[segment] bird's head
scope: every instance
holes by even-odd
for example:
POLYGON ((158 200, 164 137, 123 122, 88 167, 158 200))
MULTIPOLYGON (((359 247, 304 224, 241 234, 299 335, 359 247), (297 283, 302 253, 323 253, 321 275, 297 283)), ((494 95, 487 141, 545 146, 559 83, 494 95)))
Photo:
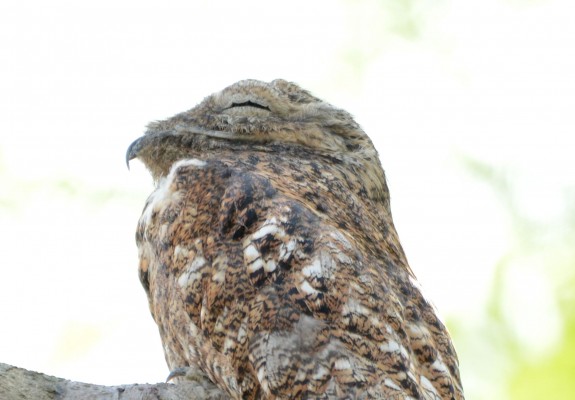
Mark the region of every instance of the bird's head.
POLYGON ((349 113, 317 98, 293 83, 278 79, 268 83, 255 80, 243 80, 207 97, 195 107, 166 120, 150 123, 145 134, 130 145, 126 154, 126 163, 135 158, 140 159, 150 171, 155 181, 167 175, 171 167, 176 161, 187 158, 206 159, 210 157, 217 157, 219 153, 234 151, 247 151, 280 152, 288 158, 291 154, 305 154, 311 157, 326 158, 337 161, 343 167, 348 165, 353 173, 364 172, 373 180, 374 197, 387 197, 385 180, 376 151, 371 141, 349 113))

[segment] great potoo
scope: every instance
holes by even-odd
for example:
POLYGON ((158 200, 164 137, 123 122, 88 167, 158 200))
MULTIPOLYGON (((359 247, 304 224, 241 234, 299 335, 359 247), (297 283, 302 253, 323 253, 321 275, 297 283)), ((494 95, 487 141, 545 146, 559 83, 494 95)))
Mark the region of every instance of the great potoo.
POLYGON ((149 299, 149 307, 160 332, 168 365, 178 379, 202 379, 233 399, 344 398, 409 399, 463 399, 457 357, 448 332, 421 291, 405 257, 393 223, 386 178, 371 140, 348 113, 321 100, 294 84, 280 79, 267 83, 246 79, 204 99, 198 106, 166 120, 149 124, 147 132, 128 147, 127 160, 140 159, 151 172, 155 185, 139 221, 136 238, 140 256, 139 275, 149 299))

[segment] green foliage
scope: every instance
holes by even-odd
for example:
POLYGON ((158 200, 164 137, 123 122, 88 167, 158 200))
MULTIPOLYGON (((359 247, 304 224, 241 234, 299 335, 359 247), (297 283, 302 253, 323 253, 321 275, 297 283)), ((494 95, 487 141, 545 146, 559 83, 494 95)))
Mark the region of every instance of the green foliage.
MULTIPOLYGON (((504 372, 504 390, 511 399, 515 399, 570 398, 575 391, 575 284, 575 251, 572 245, 575 241, 575 225, 571 210, 572 198, 564 195, 565 213, 558 224, 556 220, 535 223, 529 215, 521 211, 513 174, 503 168, 496 168, 474 159, 463 158, 463 166, 477 178, 487 184, 498 196, 509 217, 515 237, 515 245, 499 263, 492 284, 492 288, 486 308, 486 317, 483 323, 493 335, 486 337, 481 335, 480 340, 487 340, 492 353, 499 352, 498 356, 503 356, 510 368, 503 369, 495 362, 492 366, 504 372), (543 332, 540 336, 545 337, 546 330, 558 329, 558 336, 551 335, 550 343, 537 343, 538 351, 521 340, 525 326, 515 326, 510 318, 509 300, 514 294, 509 292, 513 280, 521 284, 526 275, 534 272, 547 281, 552 290, 545 292, 532 291, 531 295, 536 303, 547 305, 544 311, 559 318, 558 327, 547 324, 551 318, 536 322, 529 328, 543 332)), ((511 312, 530 313, 528 304, 519 305, 511 312)), ((484 355, 493 361, 495 357, 488 352, 484 355)), ((461 342, 469 346, 469 341, 462 337, 461 342)), ((455 330, 454 335, 458 341, 459 330, 455 330)), ((467 331, 460 334, 471 334, 467 331)), ((468 359, 462 362, 473 362, 468 359)))
POLYGON ((510 382, 510 393, 512 398, 525 400, 550 398, 559 399, 567 399, 572 397, 575 392, 575 351, 575 311, 575 302, 571 301, 568 309, 563 309, 563 315, 564 328, 562 340, 554 350, 544 357, 534 360, 520 360, 516 372, 510 382))

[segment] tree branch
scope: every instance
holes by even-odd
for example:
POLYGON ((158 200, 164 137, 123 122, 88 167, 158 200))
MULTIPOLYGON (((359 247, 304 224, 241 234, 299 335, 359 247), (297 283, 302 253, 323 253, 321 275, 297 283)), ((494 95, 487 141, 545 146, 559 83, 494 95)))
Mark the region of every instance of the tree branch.
POLYGON ((0 399, 45 400, 166 400, 202 399, 206 400, 227 399, 221 392, 195 381, 186 381, 175 384, 162 383, 152 384, 132 384, 113 386, 96 385, 72 381, 27 370, 6 364, 0 363, 0 399))

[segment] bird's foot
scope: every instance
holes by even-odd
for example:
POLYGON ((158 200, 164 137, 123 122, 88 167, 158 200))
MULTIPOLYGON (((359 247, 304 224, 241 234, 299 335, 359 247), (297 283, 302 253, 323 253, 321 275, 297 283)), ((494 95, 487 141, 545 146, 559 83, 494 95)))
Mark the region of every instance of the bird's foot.
POLYGON ((188 381, 192 381, 200 383, 207 382, 211 382, 204 372, 198 368, 192 367, 181 367, 171 370, 165 382, 168 382, 175 378, 181 377, 188 381))
POLYGON ((179 367, 170 372, 166 380, 168 382, 175 378, 181 378, 179 384, 187 384, 189 388, 189 398, 200 398, 210 400, 221 400, 228 399, 231 397, 212 382, 205 373, 196 367, 179 367))

